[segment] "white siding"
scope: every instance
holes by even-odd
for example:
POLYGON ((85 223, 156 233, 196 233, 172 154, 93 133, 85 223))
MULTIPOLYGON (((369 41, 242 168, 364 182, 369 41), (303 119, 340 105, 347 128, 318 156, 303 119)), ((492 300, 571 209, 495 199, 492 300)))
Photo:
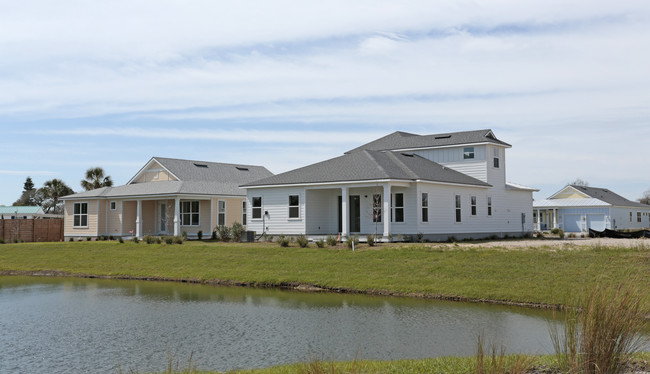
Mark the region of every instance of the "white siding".
POLYGON ((280 234, 295 235, 305 233, 305 192, 304 188, 267 188, 263 189, 253 189, 247 191, 247 206, 248 230, 254 231, 258 234, 263 233, 262 219, 253 219, 252 210, 252 197, 262 196, 262 216, 265 211, 269 213, 265 220, 267 229, 267 233, 275 235, 280 234), (288 208, 289 195, 300 195, 300 218, 294 219, 289 219, 289 206, 288 208))
POLYGON ((487 150, 486 146, 474 146, 474 159, 464 159, 463 153, 465 146, 458 147, 414 151, 414 153, 435 162, 473 177, 486 182, 488 181, 487 170, 488 166, 487 161, 492 162, 491 156, 486 158, 487 154, 487 150))
POLYGON ((648 209, 640 207, 611 207, 612 217, 612 227, 615 221, 615 228, 620 230, 625 229, 638 229, 650 227, 650 206, 648 209), (637 220, 637 212, 641 212, 641 224, 637 220), (630 212, 632 212, 632 222, 630 222, 630 212))

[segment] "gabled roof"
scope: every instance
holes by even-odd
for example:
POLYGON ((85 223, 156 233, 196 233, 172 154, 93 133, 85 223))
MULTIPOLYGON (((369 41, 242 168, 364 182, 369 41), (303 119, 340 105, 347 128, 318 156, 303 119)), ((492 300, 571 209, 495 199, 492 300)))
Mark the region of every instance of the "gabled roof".
POLYGON ((43 209, 39 206, 6 206, 2 205, 4 206, 0 206, 0 214, 15 214, 16 212, 19 214, 44 214, 43 209))
POLYGON ((545 200, 535 201, 533 206, 537 207, 564 206, 606 206, 650 208, 650 206, 629 200, 605 188, 591 187, 569 184, 545 200), (587 196, 584 198, 560 198, 554 197, 568 189, 572 189, 582 196, 587 196))
POLYGON ((492 186, 484 182, 414 154, 405 153, 362 150, 283 173, 267 178, 243 185, 240 187, 256 187, 276 185, 311 184, 358 181, 393 180, 414 181, 419 180, 486 187, 492 186))
POLYGON ((426 135, 420 135, 402 132, 398 131, 351 150, 345 153, 351 153, 358 152, 362 150, 408 150, 463 145, 467 145, 483 143, 490 143, 508 147, 512 146, 496 138, 490 129, 470 131, 449 133, 426 135))
POLYGON ((239 189, 239 185, 274 175, 264 167, 252 165, 231 164, 201 161, 154 157, 126 185, 113 187, 106 187, 62 197, 62 199, 115 198, 160 195, 208 195, 245 196, 245 192, 239 189), (176 181, 160 181, 140 183, 132 183, 153 161, 157 162, 164 168, 180 180, 176 181))

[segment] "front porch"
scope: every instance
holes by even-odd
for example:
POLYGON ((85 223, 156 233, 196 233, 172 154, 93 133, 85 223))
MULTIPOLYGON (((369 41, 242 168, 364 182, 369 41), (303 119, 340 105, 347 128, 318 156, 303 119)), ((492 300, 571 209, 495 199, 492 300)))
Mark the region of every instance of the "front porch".
POLYGON ((184 232, 191 237, 196 236, 200 230, 205 236, 209 236, 213 230, 212 213, 214 209, 212 199, 184 199, 178 198, 124 200, 122 204, 121 217, 108 218, 107 225, 113 225, 118 222, 122 225, 121 231, 123 236, 132 236, 140 238, 147 235, 159 236, 166 235, 180 236, 184 232))
POLYGON ((536 208, 533 210, 534 228, 535 231, 548 231, 554 228, 559 228, 558 215, 558 208, 536 208))

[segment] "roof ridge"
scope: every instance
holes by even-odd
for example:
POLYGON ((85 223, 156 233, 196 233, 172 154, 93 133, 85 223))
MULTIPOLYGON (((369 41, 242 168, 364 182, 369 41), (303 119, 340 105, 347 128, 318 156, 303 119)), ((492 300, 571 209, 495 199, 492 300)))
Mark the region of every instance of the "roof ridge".
MULTIPOLYGON (((418 175, 403 162, 398 158, 397 153, 404 155, 404 153, 402 152, 396 152, 390 151, 388 152, 387 152, 392 159, 396 162, 401 169, 407 173, 410 177, 414 179, 418 179, 418 175)), ((411 154, 414 156, 416 155, 411 154)))
POLYGON ((372 154, 373 153, 382 153, 378 151, 370 151, 366 149, 362 149, 361 153, 364 153, 375 165, 384 175, 388 177, 389 175, 387 171, 386 171, 372 154))
POLYGON ((260 165, 247 164, 239 163, 229 163, 213 161, 198 160, 184 159, 179 158, 161 157, 155 156, 151 159, 161 160, 159 159, 176 161, 193 162, 205 163, 214 164, 232 166, 246 166, 259 167, 264 168, 264 166, 260 165))

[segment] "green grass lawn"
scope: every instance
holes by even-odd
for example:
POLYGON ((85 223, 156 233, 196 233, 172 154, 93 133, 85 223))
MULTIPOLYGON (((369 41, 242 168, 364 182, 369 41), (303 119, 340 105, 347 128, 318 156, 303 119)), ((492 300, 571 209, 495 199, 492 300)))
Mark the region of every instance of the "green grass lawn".
POLYGON ((437 295, 466 298, 554 304, 567 300, 567 295, 598 283, 618 283, 634 275, 640 277, 639 281, 650 283, 650 250, 644 246, 633 248, 607 248, 601 247, 565 249, 538 248, 505 250, 501 249, 472 249, 431 245, 385 245, 374 247, 361 246, 355 253, 345 248, 318 249, 313 244, 308 248, 300 248, 294 244, 285 249, 273 243, 224 243, 193 241, 178 245, 164 245, 109 241, 93 242, 25 243, 0 245, 0 271, 34 271, 47 270, 98 275, 177 278, 205 280, 217 279, 271 285, 295 282, 327 287, 364 291, 387 291, 395 293, 437 295))

